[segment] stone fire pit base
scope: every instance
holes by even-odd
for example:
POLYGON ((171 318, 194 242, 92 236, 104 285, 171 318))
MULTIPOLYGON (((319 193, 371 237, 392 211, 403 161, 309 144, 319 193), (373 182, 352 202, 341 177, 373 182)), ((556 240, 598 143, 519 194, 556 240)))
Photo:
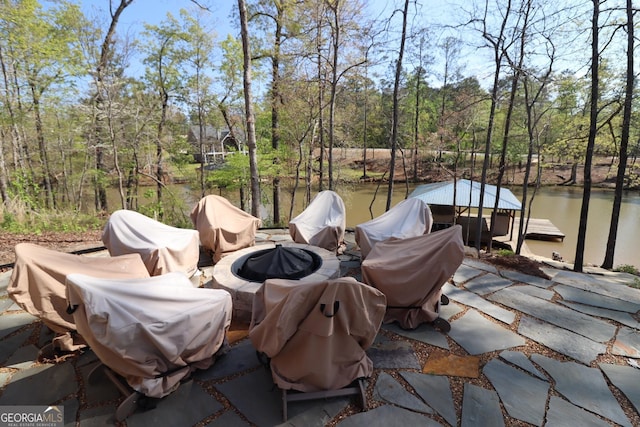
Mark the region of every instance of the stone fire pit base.
MULTIPOLYGON (((239 276, 237 271, 246 259, 255 252, 276 247, 274 242, 270 244, 262 244, 240 250, 224 257, 213 267, 211 283, 205 286, 208 287, 227 290, 232 295, 233 309, 233 319, 242 322, 247 322, 251 320, 253 296, 263 283, 249 281, 239 276)), ((299 280, 302 283, 312 283, 337 278, 340 274, 340 262, 334 253, 315 246, 290 242, 281 242, 282 247, 296 247, 317 254, 322 260, 320 267, 313 273, 299 280)))

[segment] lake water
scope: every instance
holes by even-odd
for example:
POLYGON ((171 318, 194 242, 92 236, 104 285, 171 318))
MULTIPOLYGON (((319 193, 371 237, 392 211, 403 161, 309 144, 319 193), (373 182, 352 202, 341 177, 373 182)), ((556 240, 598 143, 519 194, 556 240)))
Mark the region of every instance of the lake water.
MULTIPOLYGON (((564 242, 525 241, 532 253, 550 258, 553 251, 559 252, 565 260, 571 262, 575 257, 582 193, 582 188, 566 187, 545 187, 538 190, 532 210, 531 218, 548 219, 566 235, 564 242)), ((600 265, 604 258, 612 208, 613 192, 609 190, 593 189, 591 196, 584 260, 586 264, 600 265)), ((640 259, 638 248, 640 241, 640 193, 626 193, 621 210, 614 266, 628 264, 640 268, 640 259)), ((387 184, 380 186, 376 195, 377 184, 365 183, 337 190, 345 203, 347 210, 347 227, 353 227, 383 213, 386 205, 387 184)), ((288 221, 290 202, 290 192, 283 189, 281 204, 281 218, 288 221)), ((264 207, 260 215, 265 218, 271 214, 270 200, 271 190, 263 187, 263 199, 264 207)), ((407 192, 405 184, 395 184, 392 206, 404 199, 407 192)), ((296 197, 296 206, 293 217, 303 210, 303 190, 298 190, 296 197)), ((196 202, 199 196, 187 194, 183 187, 172 190, 182 194, 187 200, 187 206, 196 202)), ((237 192, 221 194, 239 206, 237 192)), ((510 189, 520 198, 521 192, 518 187, 510 189)), ((115 200, 111 203, 112 211, 119 201, 115 200)), ((408 192, 412 191, 415 185, 410 185, 408 192)), ((314 185, 314 196, 318 190, 314 185)))

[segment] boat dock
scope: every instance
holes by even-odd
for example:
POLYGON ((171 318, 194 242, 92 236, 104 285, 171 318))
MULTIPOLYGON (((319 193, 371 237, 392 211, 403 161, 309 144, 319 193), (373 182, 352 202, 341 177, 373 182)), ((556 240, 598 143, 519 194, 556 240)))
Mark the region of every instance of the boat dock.
MULTIPOLYGON (((528 222, 527 233, 526 231, 525 239, 551 241, 563 241, 566 235, 560 230, 548 219, 541 219, 531 218, 528 222)), ((519 218, 514 218, 514 231, 519 230, 519 218)))

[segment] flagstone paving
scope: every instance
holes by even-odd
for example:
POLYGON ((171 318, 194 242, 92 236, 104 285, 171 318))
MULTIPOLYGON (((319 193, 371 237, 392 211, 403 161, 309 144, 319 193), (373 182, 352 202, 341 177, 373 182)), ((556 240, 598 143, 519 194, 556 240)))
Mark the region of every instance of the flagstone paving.
MULTIPOLYGON (((395 324, 385 325, 367 353, 374 363, 374 375, 366 381, 369 398, 364 411, 355 398, 345 397, 288 403, 288 422, 282 423, 282 394, 273 384, 270 371, 261 364, 247 335, 238 330, 227 354, 219 358, 211 368, 197 372, 170 395, 156 402, 156 409, 135 411, 121 426, 310 426, 339 425, 343 427, 359 426, 418 425, 428 426, 574 425, 587 426, 640 425, 640 369, 636 368, 640 359, 640 290, 623 285, 634 277, 591 268, 592 275, 563 270, 561 263, 551 263, 543 269, 549 280, 498 267, 468 256, 443 290, 452 302, 441 308, 441 316, 451 323, 451 331, 445 335, 426 323, 413 330, 403 330, 395 324)), ((38 319, 22 311, 6 294, 11 272, 0 273, 0 405, 64 405, 65 425, 96 426, 113 425, 115 410, 123 398, 105 375, 89 374, 101 363, 90 350, 50 364, 36 361, 38 348, 50 342, 53 335, 38 319)), ((359 277, 359 256, 352 232, 347 234, 347 248, 339 257, 341 273, 359 277)), ((290 240, 287 230, 259 230, 257 242, 290 240)))

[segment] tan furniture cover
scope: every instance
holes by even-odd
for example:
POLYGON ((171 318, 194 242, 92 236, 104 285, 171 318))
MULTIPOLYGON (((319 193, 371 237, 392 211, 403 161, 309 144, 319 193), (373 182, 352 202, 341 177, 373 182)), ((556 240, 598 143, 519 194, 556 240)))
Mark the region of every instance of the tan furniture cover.
POLYGON ((120 210, 113 212, 103 230, 102 237, 103 242, 112 256, 134 253, 139 253, 150 274, 154 276, 176 271, 192 276, 197 270, 200 252, 198 234, 196 230, 184 229, 169 226, 132 210, 120 210))
POLYGON ((393 239, 377 243, 361 266, 363 282, 375 287, 383 292, 387 299, 387 309, 384 322, 389 323, 396 321, 405 329, 413 329, 426 322, 432 322, 438 317, 441 289, 461 264, 464 257, 464 248, 462 240, 461 227, 457 225, 446 229, 417 237, 398 240, 393 239))
POLYGON ((373 364, 365 352, 372 344, 381 325, 385 310, 385 297, 381 292, 350 277, 312 283, 303 283, 294 280, 272 279, 265 281, 254 297, 252 319, 249 336, 255 348, 269 357, 273 380, 277 386, 284 390, 292 389, 304 392, 341 389, 360 377, 367 377, 372 374, 373 364))
POLYGON ((195 205, 190 214, 192 222, 199 233, 201 244, 213 252, 213 262, 219 261, 223 254, 229 252, 249 247, 254 245, 256 232, 261 224, 261 220, 238 208, 223 197, 215 195, 208 195, 203 198, 195 205))
POLYGON ((410 198, 402 201, 386 212, 378 217, 364 223, 357 225, 355 231, 355 239, 361 251, 361 258, 365 259, 376 243, 383 241, 392 237, 402 239, 430 233, 433 221, 429 206, 419 199, 415 198, 410 198))
POLYGON ((68 273, 82 273, 107 278, 140 278, 149 277, 146 267, 138 254, 130 254, 117 257, 93 257, 64 253, 48 249, 34 244, 20 243, 15 246, 16 260, 7 290, 8 294, 22 309, 43 321, 56 335, 53 340, 54 347, 64 351, 73 351, 86 346, 81 338, 72 334, 76 329, 73 317, 66 312, 67 307, 65 279, 68 273))
POLYGON ((305 210, 289 222, 289 232, 293 240, 298 243, 314 245, 332 251, 336 251, 343 242, 346 225, 346 211, 344 203, 340 196, 332 190, 326 190, 317 194, 313 200, 305 210))
POLYGON ((215 355, 224 343, 225 335, 230 325, 232 306, 231 295, 226 291, 193 287, 188 277, 179 271, 143 279, 102 279, 80 274, 67 275, 67 291, 68 299, 78 331, 85 339, 102 363, 124 378, 132 388, 146 396, 160 398, 170 393, 178 386, 180 381, 196 369, 205 369, 211 366, 215 360, 215 355))

